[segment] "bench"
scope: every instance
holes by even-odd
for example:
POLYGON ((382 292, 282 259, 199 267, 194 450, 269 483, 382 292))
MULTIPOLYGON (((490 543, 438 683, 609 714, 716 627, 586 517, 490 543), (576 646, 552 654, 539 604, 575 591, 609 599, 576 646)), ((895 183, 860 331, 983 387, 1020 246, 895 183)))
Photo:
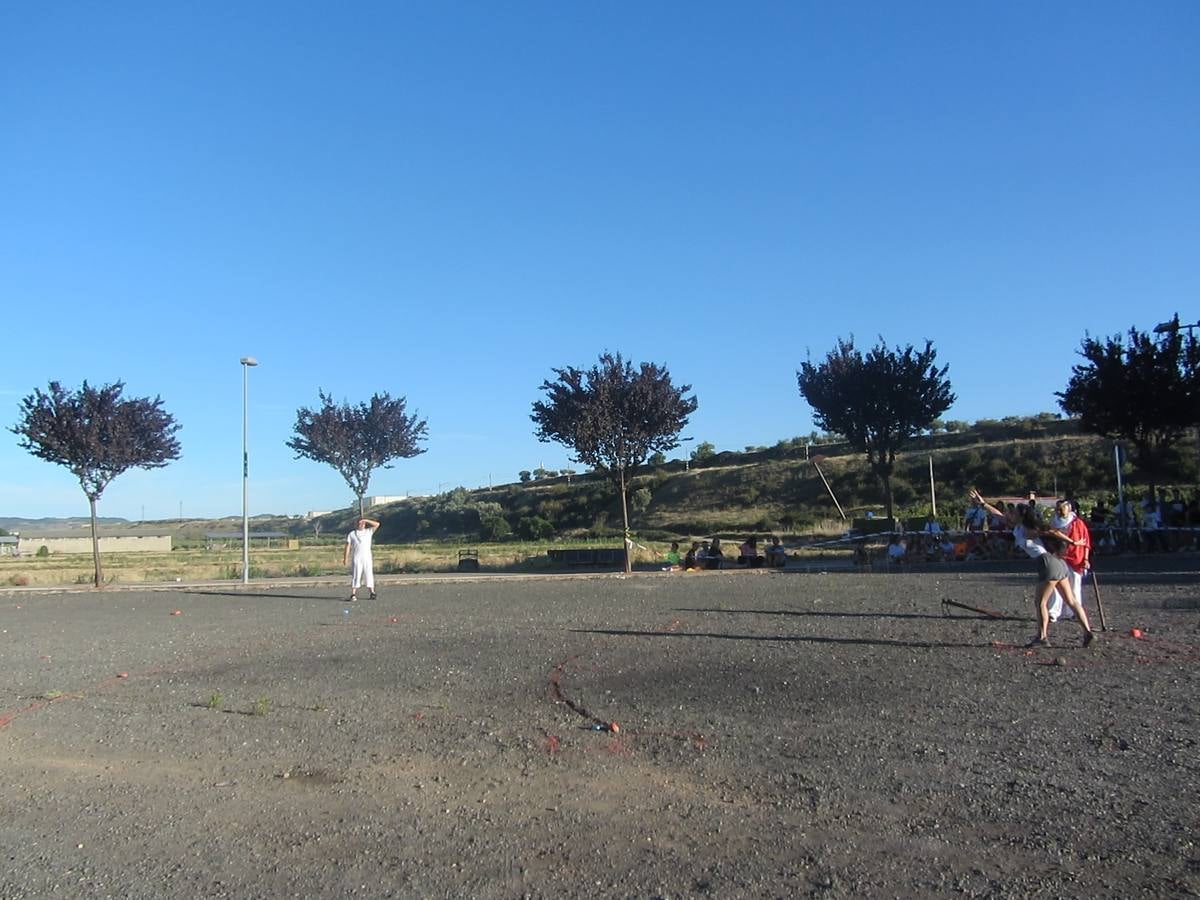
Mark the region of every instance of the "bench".
POLYGON ((461 572, 479 572, 479 566, 478 551, 473 549, 458 550, 458 560, 457 569, 461 572))

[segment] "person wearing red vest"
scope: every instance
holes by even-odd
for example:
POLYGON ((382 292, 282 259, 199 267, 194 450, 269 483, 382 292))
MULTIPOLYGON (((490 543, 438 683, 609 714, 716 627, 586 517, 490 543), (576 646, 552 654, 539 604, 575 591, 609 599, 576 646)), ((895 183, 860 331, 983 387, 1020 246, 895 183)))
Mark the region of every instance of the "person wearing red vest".
MULTIPOLYGON (((1086 523, 1075 511, 1070 501, 1065 499, 1059 499, 1056 504, 1056 511, 1052 522, 1053 526, 1067 535, 1074 543, 1067 545, 1061 556, 1069 568, 1071 582, 1076 598, 1083 604, 1082 582, 1083 576, 1090 567, 1090 556, 1092 544, 1091 535, 1086 523)), ((1049 613, 1051 621, 1057 621, 1060 617, 1069 618, 1074 616, 1069 607, 1064 608, 1062 597, 1056 593, 1050 600, 1049 613)))

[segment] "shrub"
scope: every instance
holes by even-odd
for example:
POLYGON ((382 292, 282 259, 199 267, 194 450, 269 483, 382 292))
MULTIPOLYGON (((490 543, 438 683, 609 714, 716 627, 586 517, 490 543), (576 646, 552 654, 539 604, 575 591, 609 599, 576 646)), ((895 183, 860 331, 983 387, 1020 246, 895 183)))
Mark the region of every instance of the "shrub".
POLYGON ((539 541, 549 539, 554 533, 554 527, 549 521, 538 516, 527 516, 520 519, 518 523, 518 534, 523 540, 539 541))
POLYGON ((499 541, 511 535, 512 531, 511 527, 504 517, 497 515, 491 515, 481 519, 480 531, 481 541, 499 541))
POLYGON ((35 556, 39 558, 46 558, 50 556, 50 551, 47 545, 41 545, 36 552, 35 556))

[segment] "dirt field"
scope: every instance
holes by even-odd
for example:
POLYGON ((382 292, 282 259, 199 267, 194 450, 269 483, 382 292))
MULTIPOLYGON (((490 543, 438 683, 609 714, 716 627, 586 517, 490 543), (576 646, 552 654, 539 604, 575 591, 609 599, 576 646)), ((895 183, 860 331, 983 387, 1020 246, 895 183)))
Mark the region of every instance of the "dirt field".
POLYGON ((0 897, 530 897, 1195 896, 1199 891, 1200 726, 1195 711, 1200 647, 1196 556, 1106 562, 1102 587, 1110 631, 1085 652, 1077 628, 1054 626, 1054 650, 1028 650, 1030 565, 899 575, 738 572, 579 579, 399 580, 346 612, 342 586, 137 592, 0 593, 0 849, 0 897), (1014 618, 992 619, 942 606, 943 597, 990 608, 1014 618), (590 730, 594 723, 616 721, 620 732, 590 730))

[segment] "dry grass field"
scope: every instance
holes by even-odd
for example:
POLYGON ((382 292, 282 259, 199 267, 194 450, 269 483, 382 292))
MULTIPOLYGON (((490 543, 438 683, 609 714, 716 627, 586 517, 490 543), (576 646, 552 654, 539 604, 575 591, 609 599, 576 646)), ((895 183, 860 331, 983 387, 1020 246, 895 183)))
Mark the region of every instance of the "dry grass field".
MULTIPOLYGON (((101 557, 105 582, 117 585, 205 581, 240 579, 242 559, 240 546, 235 545, 222 549, 177 549, 169 553, 110 553, 101 557)), ((91 583, 95 574, 91 554, 52 554, 48 556, 0 557, 0 587, 39 587, 91 583)), ((341 542, 318 545, 302 545, 298 550, 253 548, 250 557, 252 579, 343 575, 341 542)), ((457 569, 460 544, 425 543, 400 545, 375 545, 375 572, 382 575, 423 572, 451 572, 457 569)), ((536 571, 550 567, 545 544, 528 543, 476 544, 469 548, 478 552, 481 571, 536 571)), ((650 551, 635 549, 634 564, 649 565, 666 546, 646 545, 650 551)))

